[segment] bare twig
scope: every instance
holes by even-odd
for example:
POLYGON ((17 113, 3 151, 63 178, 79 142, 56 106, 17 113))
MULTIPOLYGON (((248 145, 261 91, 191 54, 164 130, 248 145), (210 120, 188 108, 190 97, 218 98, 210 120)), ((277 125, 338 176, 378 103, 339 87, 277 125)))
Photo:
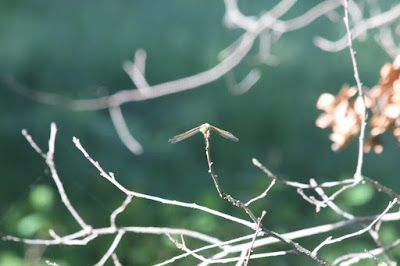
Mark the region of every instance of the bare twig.
MULTIPOLYGON (((185 235, 206 241, 210 243, 223 243, 218 240, 202 234, 188 230, 169 228, 130 227, 116 228, 114 227, 93 229, 88 236, 88 231, 83 230, 68 236, 60 237, 53 233, 55 240, 24 239, 8 236, 4 237, 5 240, 19 241, 30 244, 37 244, 54 245, 58 244, 77 245, 85 245, 90 241, 103 234, 114 234, 118 231, 122 230, 127 232, 146 233, 160 234, 165 233, 175 233, 185 235), (83 239, 77 239, 83 237, 83 239)), ((320 233, 325 231, 330 230, 358 222, 365 221, 369 219, 376 219, 376 217, 367 217, 363 220, 357 218, 350 222, 341 222, 336 225, 311 228, 283 235, 284 238, 299 237, 309 236, 316 233, 320 233)), ((124 191, 124 187, 118 183, 112 173, 107 173, 103 170, 98 162, 95 162, 83 148, 78 139, 73 139, 76 145, 100 172, 102 176, 106 178, 111 182, 124 191)), ((273 238, 266 238, 255 241, 253 247, 255 247, 269 243, 277 242, 282 237, 263 228, 263 233, 267 232, 268 234, 273 236, 273 238)), ((139 195, 145 198, 158 201, 187 207, 185 203, 177 203, 174 201, 170 201, 147 195, 139 195)), ((396 214, 389 214, 382 216, 382 221, 386 221, 400 218, 397 212, 396 214)), ((244 247, 248 250, 251 243, 246 246, 229 247, 230 251, 238 250, 242 251, 244 247)), ((134 197, 136 194, 127 190, 125 191, 130 192, 134 197)), ((117 215, 117 209, 113 214, 117 215)), ((49 149, 54 151, 53 146, 49 149)))
MULTIPOLYGON (((292 241, 292 240, 286 238, 282 235, 278 234, 263 227, 262 231, 268 235, 273 237, 289 245, 290 246, 298 252, 305 255, 311 259, 317 262, 322 265, 326 266, 330 264, 324 260, 318 257, 318 256, 307 249, 303 247, 297 243, 292 241)), ((255 242, 254 245, 252 246, 255 246, 255 242)))
POLYGON ((133 137, 129 130, 121 110, 120 106, 109 107, 110 116, 118 135, 127 148, 133 153, 137 155, 139 155, 143 153, 143 148, 141 144, 133 137))
POLYGON ((206 155, 209 168, 209 172, 214 182, 216 188, 219 194, 222 199, 226 199, 234 205, 245 210, 245 211, 250 217, 257 226, 258 220, 258 219, 248 207, 240 201, 235 199, 231 196, 224 193, 221 189, 219 185, 218 178, 213 169, 213 162, 211 161, 210 148, 210 130, 208 130, 203 133, 204 135, 205 140, 206 144, 206 155))
POLYGON ((168 237, 174 244, 175 244, 177 248, 182 250, 186 252, 189 256, 189 254, 198 259, 204 262, 208 263, 212 262, 211 261, 200 255, 199 255, 195 252, 186 247, 186 245, 183 237, 181 234, 181 239, 182 243, 180 243, 176 240, 168 233, 166 234, 168 237))
POLYGON ((124 230, 120 230, 116 236, 113 242, 110 247, 98 263, 95 264, 95 266, 101 266, 105 264, 105 263, 108 259, 114 252, 118 245, 121 239, 125 232, 124 230))
POLYGON ((268 12, 264 13, 261 17, 257 19, 244 16, 238 9, 235 0, 225 0, 226 9, 225 20, 226 24, 237 26, 246 30, 244 34, 237 39, 236 44, 227 57, 220 63, 209 69, 194 75, 156 85, 149 86, 144 77, 144 68, 145 54, 140 49, 135 55, 135 63, 129 62, 124 64, 124 68, 139 89, 137 90, 122 90, 112 95, 93 99, 74 100, 67 97, 56 94, 36 91, 26 88, 10 77, 6 79, 7 83, 18 92, 37 101, 49 104, 63 105, 77 111, 86 110, 96 110, 119 106, 128 102, 142 101, 156 98, 199 87, 214 81, 218 79, 236 67, 250 51, 256 38, 264 31, 269 28, 276 32, 282 33, 299 29, 305 27, 318 18, 335 9, 339 5, 337 0, 327 0, 317 5, 298 17, 287 21, 280 21, 279 18, 288 12, 297 1, 295 0, 285 0, 280 2, 268 12))
MULTIPOLYGON (((369 30, 374 28, 378 28, 391 22, 397 19, 400 15, 400 4, 397 4, 388 10, 380 13, 374 16, 367 19, 361 21, 354 26, 352 30, 352 37, 356 38, 365 32, 369 30)), ((347 32, 342 38, 338 40, 333 42, 328 40, 321 37, 316 37, 314 40, 315 45, 324 50, 330 52, 336 52, 340 51, 344 49, 348 46, 348 34, 347 32)))
POLYGON ((91 230, 91 226, 87 225, 72 205, 67 196, 65 190, 57 172, 54 161, 55 141, 57 130, 56 124, 53 122, 51 125, 51 131, 49 141, 49 150, 47 154, 44 154, 28 133, 27 130, 23 130, 22 133, 33 148, 37 151, 39 155, 45 159, 47 165, 51 171, 51 175, 57 187, 59 193, 61 197, 62 201, 68 210, 78 223, 84 230, 88 232, 91 230))
MULTIPOLYGON (((296 251, 292 250, 290 250, 284 251, 271 252, 265 253, 252 254, 250 257, 250 259, 257 259, 262 258, 273 257, 284 256, 290 254, 296 254, 296 251)), ((215 263, 226 263, 243 261, 244 260, 248 258, 246 257, 248 256, 244 255, 243 256, 227 258, 225 259, 213 259, 212 262, 215 263)), ((204 266, 209 264, 202 263, 198 265, 200 266, 204 266)))
POLYGON ((180 234, 196 239, 201 240, 208 243, 221 245, 222 241, 216 238, 196 231, 184 229, 177 228, 159 227, 134 227, 136 226, 119 227, 115 228, 110 226, 111 227, 99 228, 94 228, 89 234, 83 230, 81 230, 75 233, 54 239, 33 239, 21 238, 13 236, 8 235, 2 237, 3 240, 26 243, 26 244, 43 245, 61 245, 59 244, 68 245, 85 245, 96 238, 101 235, 112 235, 117 233, 121 231, 142 234, 149 234, 160 235, 168 233, 175 234, 180 234))
POLYGON ((276 181, 276 179, 273 179, 269 186, 267 188, 263 193, 256 197, 250 200, 244 205, 248 206, 252 203, 256 201, 265 197, 266 197, 266 196, 268 192, 274 185, 276 181))
MULTIPOLYGON (((381 221, 378 221, 376 224, 375 228, 373 230, 372 228, 368 231, 371 237, 377 246, 378 248, 382 248, 384 246, 381 241, 379 235, 379 228, 381 224, 381 221)), ((390 256, 386 250, 385 249, 382 253, 382 254, 390 266, 397 266, 397 263, 390 258, 390 256)), ((369 254, 373 255, 372 253, 369 254)))
POLYGON ((298 188, 297 191, 297 192, 303 199, 311 204, 316 206, 316 212, 319 212, 321 208, 325 208, 326 206, 327 205, 323 202, 318 200, 313 196, 309 196, 305 194, 303 189, 298 188))
POLYGON ((400 195, 394 192, 393 191, 393 190, 381 184, 380 183, 365 176, 363 176, 363 182, 367 183, 373 186, 380 192, 382 192, 388 195, 393 198, 396 198, 400 203, 400 195))
POLYGON ((308 10, 304 13, 297 17, 286 21, 282 21, 276 20, 270 28, 274 31, 279 33, 283 33, 293 31, 306 27, 320 17, 325 15, 340 6, 340 2, 336 0, 328 0, 321 2, 316 5, 308 10))
POLYGON ((125 200, 122 205, 115 210, 114 211, 110 216, 110 223, 112 227, 116 227, 116 223, 115 222, 117 215, 123 212, 127 206, 131 201, 133 196, 129 194, 125 200))
POLYGON ((317 187, 317 183, 316 183, 315 179, 310 179, 310 185, 315 186, 316 186, 315 191, 320 195, 323 200, 323 202, 339 215, 346 218, 347 219, 351 220, 355 218, 353 215, 342 210, 331 200, 329 198, 321 187, 317 187))
POLYGON ((132 196, 145 199, 172 205, 196 209, 230 220, 237 223, 242 224, 253 229, 256 229, 256 224, 247 221, 227 214, 222 213, 206 207, 192 203, 187 203, 174 200, 170 200, 162 198, 141 193, 129 190, 122 185, 115 179, 111 173, 107 173, 103 170, 98 162, 93 160, 83 147, 78 139, 74 137, 73 141, 77 147, 84 155, 99 171, 101 176, 105 177, 109 181, 124 193, 127 195, 132 195, 132 196))
POLYGON ((117 253, 113 253, 112 255, 112 259, 115 266, 122 266, 122 265, 119 260, 116 254, 117 253))
POLYGON ((151 93, 150 87, 145 78, 145 67, 146 53, 144 50, 140 49, 136 51, 135 56, 134 62, 128 61, 124 62, 123 67, 125 71, 129 76, 136 87, 142 94, 151 93))
POLYGON ((334 239, 331 238, 333 237, 329 237, 321 243, 318 247, 313 250, 313 254, 317 254, 318 250, 324 246, 327 245, 335 243, 340 242, 345 239, 360 235, 366 232, 377 222, 384 216, 397 201, 397 199, 394 199, 393 201, 389 203, 385 210, 374 220, 366 227, 356 232, 351 233, 334 239))
POLYGON ((235 266, 240 266, 244 265, 244 263, 247 258, 245 258, 247 252, 245 251, 247 250, 242 250, 242 251, 239 256, 242 257, 236 262, 235 266))
POLYGON ((387 265, 385 264, 387 263, 383 264, 383 262, 370 252, 369 251, 365 249, 364 252, 365 252, 371 255, 372 260, 375 264, 379 266, 380 265, 387 265))
POLYGON ((10 86, 21 94, 43 103, 65 106, 77 111, 90 110, 99 110, 122 105, 129 102, 143 101, 160 97, 191 89, 197 88, 201 86, 217 80, 239 64, 242 60, 249 52, 258 34, 245 32, 241 37, 235 50, 221 62, 215 66, 207 70, 191 76, 151 86, 145 94, 138 90, 122 90, 112 95, 91 99, 74 100, 70 98, 51 93, 45 93, 26 88, 20 84, 14 79, 10 77, 5 80, 10 86))
POLYGON ((342 193, 347 190, 354 187, 360 183, 362 181, 359 179, 354 179, 354 182, 344 186, 339 189, 323 202, 326 203, 330 201, 332 201, 342 193))
POLYGON ((369 253, 364 253, 366 252, 360 253, 355 253, 347 254, 338 258, 334 260, 333 265, 337 265, 339 264, 345 266, 354 264, 364 259, 370 259, 372 253, 375 257, 383 253, 391 250, 400 246, 400 239, 398 239, 391 244, 387 246, 374 249, 369 251, 369 253))
MULTIPOLYGON (((335 223, 316 226, 295 231, 282 234, 284 238, 292 240, 330 232, 344 227, 361 223, 369 223, 375 220, 379 215, 373 216, 356 217, 352 220, 348 220, 340 221, 335 223)), ((265 238, 257 239, 254 244, 254 247, 264 246, 279 242, 279 240, 272 237, 267 237, 265 238)), ((395 213, 390 213, 383 216, 380 220, 386 222, 392 221, 396 221, 400 220, 400 212, 395 213)), ((244 248, 247 250, 250 244, 246 243, 230 247, 228 250, 231 252, 241 252, 244 248)))
POLYGON ((203 132, 206 142, 206 149, 207 159, 209 167, 209 172, 213 179, 218 192, 219 192, 220 197, 227 200, 236 206, 243 209, 257 225, 260 223, 259 227, 262 229, 262 232, 279 240, 293 247, 296 251, 305 255, 316 261, 322 265, 328 265, 330 264, 313 254, 311 252, 300 245, 288 239, 277 233, 272 231, 265 228, 249 208, 244 204, 240 201, 233 198, 233 197, 222 192, 218 183, 218 179, 213 170, 212 165, 213 164, 210 158, 209 150, 210 142, 210 130, 207 130, 204 134, 203 132))
POLYGON ((366 123, 367 116, 366 111, 366 106, 364 97, 364 93, 362 89, 362 84, 360 80, 358 71, 357 62, 355 56, 356 55, 353 47, 352 38, 352 34, 350 30, 348 15, 348 0, 344 0, 344 23, 346 28, 350 53, 353 67, 354 75, 357 84, 358 94, 361 99, 362 104, 360 112, 361 119, 361 123, 359 139, 359 145, 357 165, 355 173, 354 178, 358 180, 362 178, 362 169, 364 150, 364 139, 366 123))
POLYGON ((22 134, 26 139, 32 147, 42 158, 46 160, 47 156, 38 146, 33 140, 31 135, 28 133, 26 129, 23 129, 22 132, 22 134))
MULTIPOLYGON (((191 255, 191 252, 198 253, 205 250, 210 249, 217 247, 223 248, 225 250, 229 249, 229 245, 234 243, 239 242, 253 238, 253 234, 241 237, 232 239, 224 242, 213 244, 207 245, 200 248, 194 250, 188 253, 185 253, 174 257, 159 264, 155 265, 156 266, 160 266, 169 264, 183 258, 188 256, 191 255)), ((229 253, 224 253, 227 254, 229 253)))
MULTIPOLYGON (((10 77, 6 78, 7 83, 18 92, 37 101, 48 104, 62 105, 77 111, 109 109, 114 126, 120 138, 127 148, 135 154, 141 154, 143 150, 142 146, 138 143, 129 131, 119 106, 125 103, 148 100, 196 88, 214 81, 220 78, 234 69, 250 51, 256 39, 260 36, 260 58, 263 62, 272 57, 269 53, 272 40, 266 32, 273 32, 280 34, 298 29, 306 26, 325 14, 336 8, 338 4, 336 0, 329 0, 322 2, 296 18, 286 21, 280 21, 279 18, 286 14, 295 4, 298 0, 283 0, 258 18, 245 16, 239 11, 236 0, 226 0, 225 22, 227 26, 235 26, 246 30, 230 47, 232 47, 220 63, 200 73, 179 79, 151 86, 147 82, 145 76, 145 65, 146 55, 145 51, 140 49, 136 51, 134 62, 128 61, 123 64, 123 68, 130 77, 138 90, 122 90, 112 95, 96 98, 75 100, 58 94, 42 92, 26 88, 10 77)), ((242 82, 234 86, 236 93, 243 93, 252 87, 259 79, 261 74, 257 69, 253 69, 242 82)))
POLYGON ((245 93, 253 87, 258 81, 261 77, 261 73, 260 70, 256 69, 252 69, 248 74, 241 82, 237 83, 235 80, 234 75, 232 71, 228 73, 225 75, 227 83, 229 88, 233 94, 240 95, 245 93))
POLYGON ((208 130, 204 133, 204 136, 206 144, 206 155, 209 168, 209 170, 208 171, 212 178, 214 182, 216 188, 221 198, 225 199, 227 195, 222 191, 219 185, 218 178, 218 176, 214 173, 213 166, 213 162, 211 161, 210 148, 210 130, 208 130))
MULTIPOLYGON (((313 189, 316 188, 310 185, 311 184, 307 184, 296 182, 288 181, 281 178, 269 171, 265 166, 260 163, 257 159, 253 158, 252 160, 253 164, 259 168, 263 171, 270 177, 276 180, 281 184, 297 188, 306 189, 313 189)), ((321 187, 332 187, 350 183, 354 183, 354 179, 348 179, 340 181, 325 182, 318 185, 316 186, 321 187)))
POLYGON ((253 250, 254 243, 261 229, 260 228, 261 222, 266 213, 267 212, 263 211, 260 217, 258 220, 256 231, 252 240, 250 247, 248 251, 247 259, 245 261, 244 265, 247 266, 250 260, 251 255, 253 250))

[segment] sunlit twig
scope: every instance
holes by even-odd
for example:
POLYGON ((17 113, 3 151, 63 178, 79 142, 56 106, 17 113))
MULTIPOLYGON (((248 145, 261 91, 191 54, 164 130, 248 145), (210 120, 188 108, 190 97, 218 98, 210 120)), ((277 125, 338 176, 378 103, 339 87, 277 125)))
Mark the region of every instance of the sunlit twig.
POLYGON ((57 171, 55 165, 54 161, 55 141, 57 130, 56 124, 53 122, 51 125, 51 131, 49 141, 49 150, 47 154, 44 154, 28 133, 27 130, 23 130, 22 133, 27 140, 31 145, 38 153, 42 157, 45 159, 47 165, 51 171, 51 175, 57 187, 59 193, 61 197, 62 201, 68 210, 78 223, 85 231, 89 232, 92 227, 85 223, 81 216, 78 213, 72 205, 67 196, 63 185, 60 179, 57 171))
POLYGON ((250 260, 251 255, 253 250, 254 243, 257 237, 257 236, 261 230, 260 225, 261 227, 261 222, 266 213, 264 210, 261 215, 258 219, 258 221, 256 231, 252 240, 250 247, 248 251, 247 259, 245 261, 244 265, 247 266, 250 260))
POLYGON ((397 203, 397 199, 394 199, 394 200, 390 202, 384 211, 374 220, 367 226, 359 231, 355 232, 332 239, 332 237, 329 237, 326 239, 319 245, 313 250, 313 254, 317 254, 318 250, 324 246, 335 243, 340 242, 345 239, 360 235, 366 232, 377 222, 393 207, 393 205, 397 203))
POLYGON ((266 197, 266 196, 268 192, 275 184, 276 180, 274 179, 273 179, 269 186, 267 188, 263 193, 256 197, 250 200, 244 205, 248 206, 252 203, 256 201, 265 197, 266 197))
POLYGON ((101 266, 105 264, 105 263, 114 252, 118 245, 121 239, 125 232, 126 231, 120 230, 122 231, 119 231, 110 247, 98 263, 95 264, 95 266, 101 266))

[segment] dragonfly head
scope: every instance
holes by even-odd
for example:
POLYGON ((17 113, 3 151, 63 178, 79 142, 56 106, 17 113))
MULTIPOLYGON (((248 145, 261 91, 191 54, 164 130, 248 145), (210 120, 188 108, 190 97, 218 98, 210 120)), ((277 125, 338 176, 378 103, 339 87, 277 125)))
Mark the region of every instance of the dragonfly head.
POLYGON ((208 130, 209 132, 210 126, 210 124, 206 123, 204 125, 203 123, 200 127, 199 131, 203 133, 204 135, 208 130))

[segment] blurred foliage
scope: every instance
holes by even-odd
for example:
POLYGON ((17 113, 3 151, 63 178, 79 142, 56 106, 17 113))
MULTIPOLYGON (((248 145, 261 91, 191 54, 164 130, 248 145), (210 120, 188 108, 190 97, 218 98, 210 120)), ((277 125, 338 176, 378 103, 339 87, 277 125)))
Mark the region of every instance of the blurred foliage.
POLYGON ((368 185, 360 185, 358 186, 357 186, 353 189, 348 190, 343 193, 343 198, 347 205, 356 207, 364 205, 369 203, 373 198, 374 194, 376 191, 374 188, 368 185))
MULTIPOLYGON (((117 135, 106 110, 91 112, 74 112, 63 107, 39 104, 16 93, 5 83, 0 83, 0 154, 3 176, 0 180, 0 233, 48 239, 47 229, 53 228, 60 236, 80 229, 62 203, 45 164, 19 133, 25 127, 41 148, 46 151, 51 121, 56 122, 59 130, 56 141, 55 164, 70 200, 87 223, 101 227, 109 225, 109 214, 124 201, 124 195, 101 177, 72 143, 72 136, 78 137, 91 156, 107 171, 112 171, 120 182, 129 189, 170 199, 193 202, 247 219, 243 211, 219 199, 207 170, 203 139, 200 135, 171 146, 167 140, 177 134, 206 122, 230 131, 241 140, 237 144, 213 134, 211 154, 223 191, 245 202, 264 191, 271 181, 250 162, 254 157, 284 178, 306 183, 312 177, 321 182, 352 175, 355 170, 357 147, 355 142, 338 154, 330 150, 329 131, 316 128, 314 122, 319 113, 314 105, 322 92, 336 93, 344 83, 355 84, 348 50, 333 54, 321 51, 312 44, 312 38, 318 35, 334 39, 342 36, 345 30, 341 23, 333 24, 325 18, 321 18, 305 29, 283 35, 271 52, 281 60, 277 66, 258 65, 264 76, 247 94, 239 96, 232 95, 223 79, 193 90, 148 101, 125 104, 122 108, 130 130, 144 147, 144 154, 136 157, 124 147, 117 135)), ((149 84, 158 84, 204 71, 218 63, 218 53, 240 36, 241 30, 227 30, 222 24, 224 10, 223 1, 104 1, 19 1, 1 1, 0 16, 0 74, 10 74, 28 87, 40 91, 56 93, 77 99, 91 98, 134 87, 121 66, 124 61, 133 58, 135 50, 142 48, 147 51, 146 74, 149 84)), ((117 221, 118 225, 180 227, 202 231, 224 240, 249 234, 251 230, 198 211, 179 208, 135 198, 117 221)), ((314 208, 302 200, 295 190, 278 184, 269 193, 268 197, 254 203, 251 208, 258 216, 264 209, 268 211, 263 223, 270 229, 282 233, 336 221, 340 218, 325 209, 316 215, 314 208)), ((150 265, 181 253, 163 236, 127 234, 120 243, 117 253, 123 265, 150 265)), ((112 242, 112 236, 98 238, 85 247, 46 247, 27 263, 42 265, 45 259, 65 265, 89 265, 98 261, 112 242)), ((397 188, 400 166, 397 162, 399 146, 390 138, 382 155, 367 154, 363 169, 367 175, 392 188, 397 188)), ((355 43, 361 78, 365 85, 372 86, 379 80, 379 67, 390 60, 371 39, 355 43)), ((380 213, 389 199, 363 185, 339 197, 340 206, 361 215, 380 213)), ((23 265, 23 258, 30 247, 19 243, 0 242, 0 265, 23 265)), ((327 259, 351 250, 358 251, 374 246, 367 237, 344 242, 322 250, 327 259)), ((300 255, 267 259, 270 265, 310 265, 310 260, 300 255)), ((240 6, 246 14, 257 14, 274 4, 263 1, 241 2, 240 6)), ((237 79, 243 78, 255 64, 250 54, 234 72, 237 79)), ((299 243, 312 250, 327 235, 317 239, 300 239, 299 243)), ((395 225, 384 225, 388 239, 398 233, 395 225)), ((315 3, 303 2, 292 12, 299 13, 311 7, 315 3)), ((197 261, 190 257, 173 265, 192 265, 197 261)), ((288 247, 279 245, 262 249, 269 251, 288 247)), ((265 265, 265 260, 254 260, 253 265, 265 265)))
POLYGON ((30 202, 33 207, 38 211, 43 210, 47 210, 51 208, 53 204, 54 200, 54 194, 51 188, 50 188, 46 185, 41 185, 34 187, 30 192, 30 202))

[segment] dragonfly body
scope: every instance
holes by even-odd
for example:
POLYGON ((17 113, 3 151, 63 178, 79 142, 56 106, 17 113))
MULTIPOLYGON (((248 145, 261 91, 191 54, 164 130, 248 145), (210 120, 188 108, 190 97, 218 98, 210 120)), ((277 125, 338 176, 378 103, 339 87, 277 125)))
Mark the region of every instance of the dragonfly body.
POLYGON ((181 141, 194 135, 200 132, 204 134, 206 134, 209 130, 213 130, 217 132, 222 136, 230 140, 235 141, 239 141, 239 139, 229 132, 218 128, 211 125, 207 123, 205 123, 184 133, 177 135, 168 141, 172 143, 171 144, 181 141))

